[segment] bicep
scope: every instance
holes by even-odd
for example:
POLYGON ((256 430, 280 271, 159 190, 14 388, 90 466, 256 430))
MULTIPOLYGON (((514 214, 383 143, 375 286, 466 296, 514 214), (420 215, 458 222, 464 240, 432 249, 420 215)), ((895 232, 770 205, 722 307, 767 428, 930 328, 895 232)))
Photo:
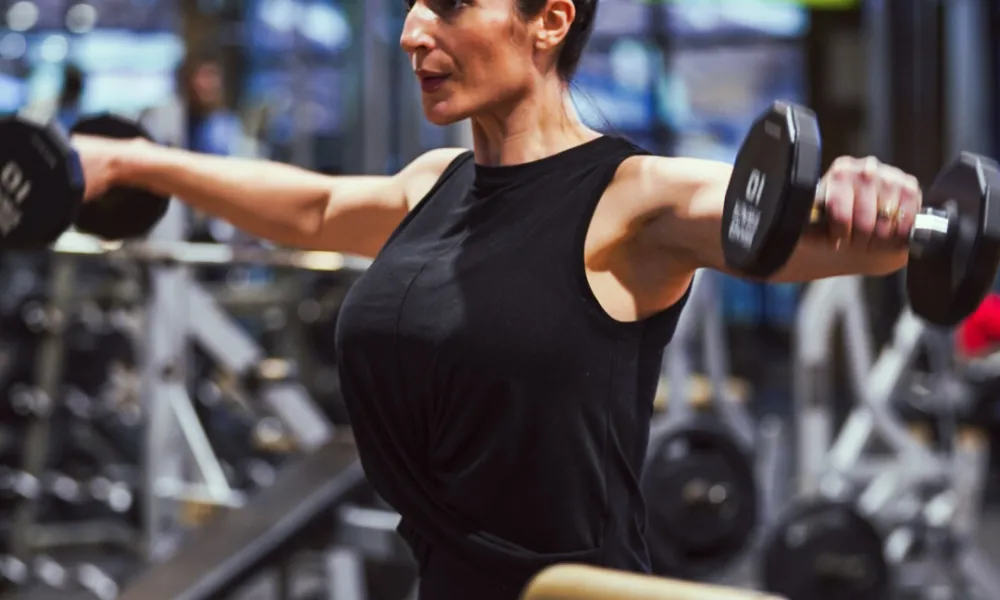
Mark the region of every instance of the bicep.
POLYGON ((431 151, 417 158, 394 176, 334 176, 316 243, 317 247, 373 258, 406 215, 429 192, 448 166, 463 150, 457 149, 441 149, 431 151))

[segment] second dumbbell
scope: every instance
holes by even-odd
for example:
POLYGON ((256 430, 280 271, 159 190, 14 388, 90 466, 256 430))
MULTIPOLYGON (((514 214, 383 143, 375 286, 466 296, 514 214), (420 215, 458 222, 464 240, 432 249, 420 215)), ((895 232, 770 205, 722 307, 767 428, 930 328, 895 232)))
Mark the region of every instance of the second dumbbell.
MULTIPOLYGON (((83 170, 79 157, 72 147, 69 136, 53 121, 40 119, 27 113, 0 118, 0 137, 5 141, 0 148, 0 250, 27 250, 42 249, 54 242, 62 233, 75 224, 83 231, 107 239, 127 239, 145 234, 163 217, 169 205, 169 199, 138 190, 123 188, 114 188, 93 202, 84 203, 85 185, 83 170)), ((150 138, 138 123, 120 116, 107 114, 83 119, 74 129, 74 133, 86 134, 117 138, 150 138)))

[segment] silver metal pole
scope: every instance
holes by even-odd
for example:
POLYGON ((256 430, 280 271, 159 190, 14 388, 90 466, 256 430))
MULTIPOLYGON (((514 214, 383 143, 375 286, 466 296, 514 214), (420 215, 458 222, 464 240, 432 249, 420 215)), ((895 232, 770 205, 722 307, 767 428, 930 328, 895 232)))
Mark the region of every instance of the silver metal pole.
POLYGON ((867 35, 868 57, 868 118, 867 129, 870 133, 869 146, 873 155, 883 160, 893 160, 892 142, 893 134, 891 100, 892 63, 893 59, 890 40, 890 16, 887 7, 887 0, 868 0, 864 5, 864 25, 867 35))
POLYGON ((962 151, 988 153, 991 148, 989 124, 991 120, 987 82, 995 75, 990 73, 988 54, 991 50, 985 33, 989 28, 988 3, 981 0, 952 0, 944 4, 944 25, 945 29, 944 52, 945 93, 947 122, 946 157, 956 156, 962 151))
POLYGON ((388 46, 386 21, 388 17, 388 5, 386 0, 366 0, 363 4, 363 23, 361 31, 361 38, 363 49, 362 92, 364 101, 362 107, 362 171, 367 174, 384 174, 389 153, 390 119, 391 104, 387 93, 392 73, 388 46))

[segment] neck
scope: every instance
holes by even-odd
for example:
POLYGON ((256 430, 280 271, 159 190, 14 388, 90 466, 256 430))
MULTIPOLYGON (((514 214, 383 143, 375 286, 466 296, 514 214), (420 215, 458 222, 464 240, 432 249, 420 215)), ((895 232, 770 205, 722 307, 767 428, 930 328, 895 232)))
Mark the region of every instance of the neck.
POLYGON ((503 110, 471 119, 476 164, 486 166, 500 166, 521 164, 545 158, 594 139, 600 135, 586 127, 578 118, 562 82, 557 80, 541 84, 503 110))

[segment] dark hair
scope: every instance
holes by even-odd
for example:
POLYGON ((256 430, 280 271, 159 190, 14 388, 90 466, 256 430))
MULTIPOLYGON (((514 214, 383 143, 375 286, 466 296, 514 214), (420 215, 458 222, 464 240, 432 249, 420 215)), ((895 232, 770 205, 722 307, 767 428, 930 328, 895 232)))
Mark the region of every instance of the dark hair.
POLYGON ((81 69, 74 65, 70 64, 65 67, 63 78, 62 88, 59 99, 59 103, 63 106, 71 106, 80 101, 83 91, 85 75, 81 69))
MULTIPOLYGON (((564 41, 557 63, 557 71, 561 79, 567 82, 571 80, 578 66, 584 50, 590 37, 593 28, 599 0, 574 0, 576 11, 576 16, 564 41)), ((529 18, 536 15, 545 7, 547 0, 515 0, 521 15, 529 18)))

